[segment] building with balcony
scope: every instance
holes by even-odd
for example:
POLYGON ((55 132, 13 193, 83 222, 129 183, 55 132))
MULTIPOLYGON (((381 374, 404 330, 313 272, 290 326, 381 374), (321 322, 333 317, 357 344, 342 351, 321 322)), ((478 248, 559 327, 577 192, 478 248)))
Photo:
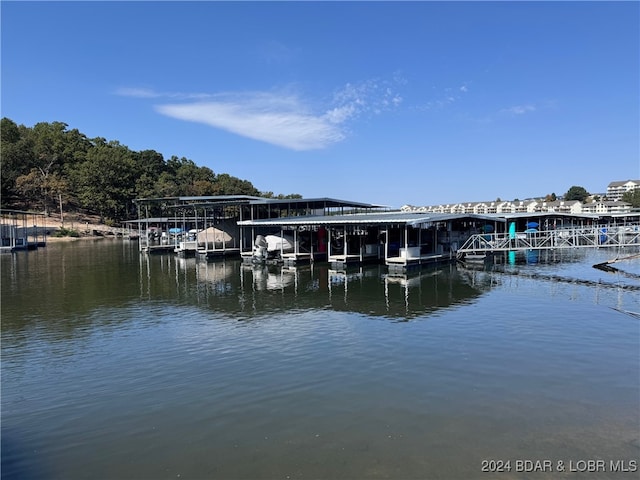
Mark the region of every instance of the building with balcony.
POLYGON ((614 201, 609 200, 605 201, 601 201, 584 204, 582 206, 582 213, 609 214, 614 214, 627 213, 631 212, 631 204, 621 201, 614 201))
POLYGON ((623 195, 628 192, 630 192, 640 188, 640 180, 628 180, 624 181, 614 181, 608 184, 606 196, 608 200, 621 200, 623 195))

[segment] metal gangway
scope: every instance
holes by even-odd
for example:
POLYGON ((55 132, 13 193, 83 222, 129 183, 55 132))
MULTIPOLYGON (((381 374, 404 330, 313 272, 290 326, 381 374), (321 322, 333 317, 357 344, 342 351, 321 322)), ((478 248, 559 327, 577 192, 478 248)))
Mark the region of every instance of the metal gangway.
POLYGON ((456 254, 458 259, 473 255, 483 255, 495 252, 558 249, 614 247, 640 247, 640 224, 627 224, 625 225, 578 227, 539 231, 530 229, 524 232, 486 233, 473 235, 457 250, 456 254))

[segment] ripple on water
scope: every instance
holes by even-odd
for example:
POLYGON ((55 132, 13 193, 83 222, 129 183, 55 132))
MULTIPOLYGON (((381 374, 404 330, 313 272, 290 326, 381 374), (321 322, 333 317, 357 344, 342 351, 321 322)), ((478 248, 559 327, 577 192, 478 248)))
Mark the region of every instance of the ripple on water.
MULTIPOLYGON (((272 478, 276 477, 353 478, 424 478, 476 478, 484 458, 638 458, 638 430, 640 323, 611 307, 634 308, 636 292, 483 271, 471 295, 453 303, 446 281, 423 281, 365 305, 369 290, 381 295, 380 281, 361 279, 315 306, 302 294, 251 291, 251 301, 266 308, 249 312, 238 306, 240 296, 190 297, 171 270, 167 284, 157 281, 165 294, 84 308, 78 305, 64 316, 24 315, 24 327, 14 326, 2 332, 3 472, 48 477, 83 478, 100 473, 112 478, 272 478)), ((555 271, 568 277, 591 265, 555 271)), ((226 284, 239 289, 231 276, 226 284)))

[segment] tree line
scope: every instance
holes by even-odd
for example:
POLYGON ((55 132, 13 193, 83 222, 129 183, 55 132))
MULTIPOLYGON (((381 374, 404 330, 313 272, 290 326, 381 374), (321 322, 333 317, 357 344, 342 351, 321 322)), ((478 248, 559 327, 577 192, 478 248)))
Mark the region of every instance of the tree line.
MULTIPOLYGON (((5 208, 31 209, 49 214, 53 212, 78 211, 99 215, 104 223, 114 223, 138 217, 134 199, 139 198, 216 195, 253 195, 273 198, 274 193, 258 191, 250 181, 240 179, 225 173, 216 174, 211 168, 198 166, 190 159, 174 156, 166 160, 162 154, 153 150, 134 151, 114 140, 108 141, 104 138, 89 138, 77 129, 68 129, 68 124, 61 122, 42 122, 30 127, 19 125, 7 117, 1 119, 0 205, 5 208)), ((280 195, 275 198, 301 198, 299 194, 280 195)))

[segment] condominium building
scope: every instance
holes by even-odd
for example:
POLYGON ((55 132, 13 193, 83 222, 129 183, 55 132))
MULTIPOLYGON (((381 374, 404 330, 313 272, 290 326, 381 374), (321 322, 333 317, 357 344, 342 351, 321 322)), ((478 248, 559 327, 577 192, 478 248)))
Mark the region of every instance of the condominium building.
POLYGON ((608 186, 606 195, 609 200, 620 200, 625 193, 635 190, 640 188, 640 180, 627 180, 625 181, 615 181, 611 182, 608 186))
POLYGON ((582 204, 581 213, 610 214, 618 214, 631 212, 631 204, 622 201, 614 200, 610 200, 608 201, 599 201, 586 204, 582 204))
POLYGON ((631 212, 631 204, 618 200, 609 200, 586 203, 578 201, 567 201, 563 200, 549 201, 532 199, 523 201, 483 202, 473 202, 454 204, 445 204, 417 207, 410 205, 403 206, 400 210, 419 212, 462 214, 497 214, 520 213, 540 213, 538 212, 571 214, 590 213, 603 214, 626 213, 631 212))

